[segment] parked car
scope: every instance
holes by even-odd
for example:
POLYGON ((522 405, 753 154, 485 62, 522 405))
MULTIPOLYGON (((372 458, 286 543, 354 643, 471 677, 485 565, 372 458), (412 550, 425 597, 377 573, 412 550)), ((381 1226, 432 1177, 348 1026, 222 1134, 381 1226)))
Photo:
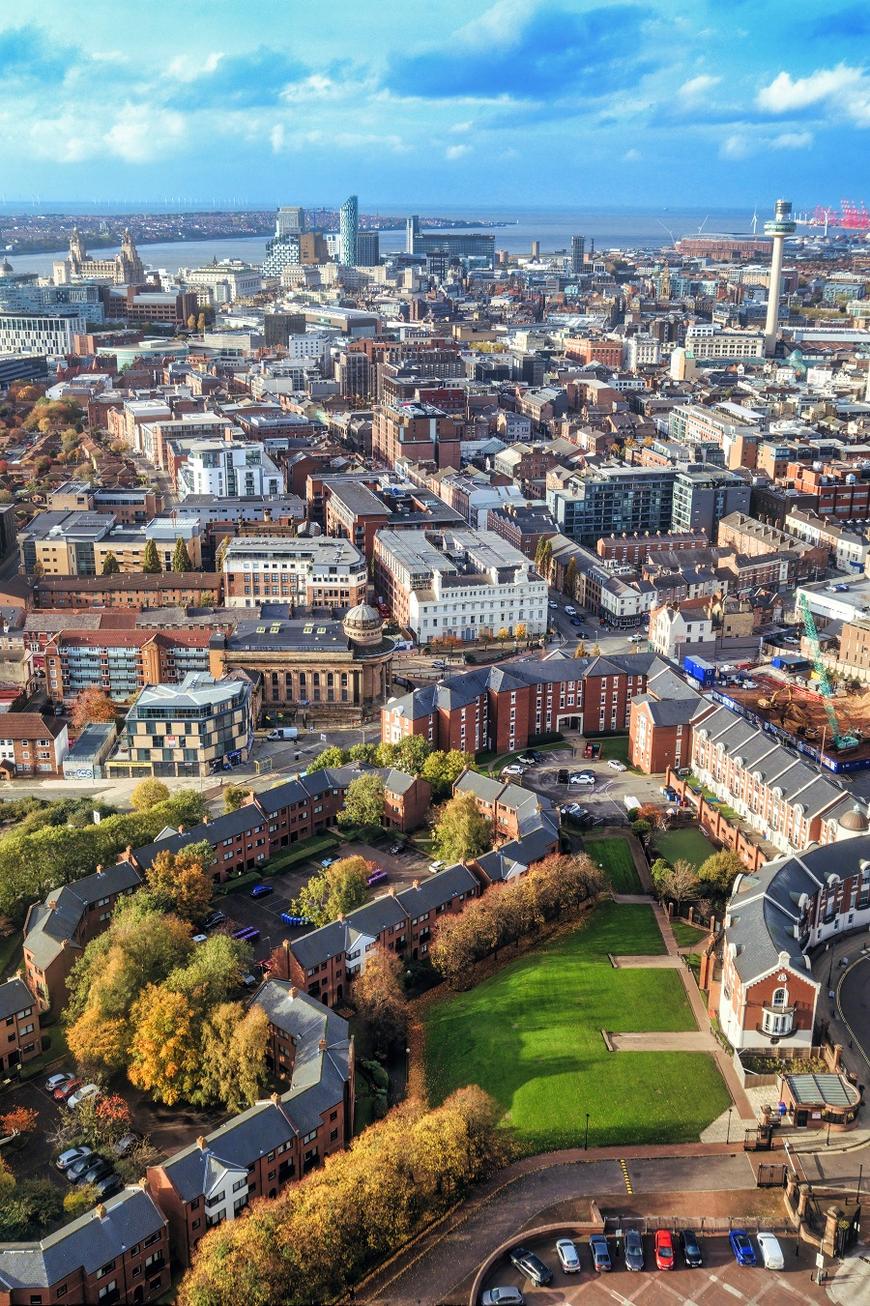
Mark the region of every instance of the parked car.
POLYGON ((368 887, 372 887, 386 881, 389 877, 387 872, 381 868, 376 868, 366 877, 366 883, 368 887))
POLYGON ((390 846, 389 851, 390 855, 400 855, 405 849, 405 844, 401 842, 396 842, 390 846))
POLYGON ((439 872, 445 868, 445 862, 442 860, 435 860, 430 865, 429 869, 430 873, 434 874, 439 872))
POLYGON ((84 1082, 81 1078, 75 1077, 53 1091, 52 1095, 55 1101, 60 1102, 65 1102, 82 1086, 84 1082))
POLYGON ((761 1253, 762 1263, 766 1269, 775 1270, 782 1270, 784 1266, 784 1257, 781 1245, 775 1235, 769 1232, 757 1232, 756 1239, 761 1253))
POLYGON ((574 1242, 566 1238, 556 1240, 556 1251, 562 1270, 566 1273, 578 1273, 581 1269, 580 1257, 574 1242))
POLYGON ((83 1170, 79 1177, 78 1182, 85 1184, 95 1184, 114 1173, 112 1165, 106 1160, 100 1157, 89 1167, 83 1170))
POLYGON ((119 1193, 124 1188, 124 1182, 120 1175, 113 1170, 110 1174, 94 1182, 94 1186, 99 1200, 104 1200, 119 1193))
POLYGON ((670 802, 678 802, 679 797, 676 791, 671 787, 666 785, 660 788, 660 793, 670 802))
POLYGON ((524 1306, 525 1300, 524 1296, 519 1288, 512 1286, 505 1286, 501 1287, 495 1287, 484 1292, 481 1298, 482 1306, 524 1306))
POLYGON ((683 1230, 680 1234, 680 1242, 683 1258, 687 1266, 691 1268, 701 1268, 703 1261, 700 1246, 693 1230, 683 1230))
POLYGON ((141 1140, 141 1136, 134 1131, 130 1131, 124 1135, 114 1143, 111 1150, 114 1156, 120 1158, 126 1157, 134 1150, 141 1140))
POLYGON ((502 768, 501 775, 504 776, 522 776, 524 773, 524 767, 518 763, 511 763, 502 768))
POLYGON ((66 1172, 78 1161, 85 1160, 94 1154, 89 1146, 83 1145, 70 1148, 61 1153, 55 1160, 55 1165, 58 1170, 62 1172, 66 1172))
POLYGON ((558 609, 559 605, 555 600, 549 600, 547 605, 549 609, 558 609))
POLYGON ((636 634, 629 637, 629 642, 636 644, 642 642, 646 639, 646 636, 640 634, 636 634))
POLYGON ((642 1271, 644 1267, 644 1254, 642 1237, 639 1231, 635 1229, 629 1229, 625 1234, 624 1255, 626 1268, 631 1271, 642 1271))
POLYGON ((69 1183, 75 1184, 81 1181, 83 1175, 95 1166, 96 1162, 103 1162, 103 1158, 94 1153, 89 1148, 89 1154, 70 1164, 65 1172, 65 1177, 69 1183))
POLYGON ((513 1266, 539 1287, 546 1286, 551 1282, 553 1277, 552 1272, 537 1255, 522 1247, 517 1247, 509 1253, 509 1258, 513 1266))
POLYGON ((210 931, 226 921, 226 914, 221 911, 215 911, 210 914, 203 923, 203 930, 210 931))
POLYGON ((524 766, 532 766, 536 764, 537 760, 536 756, 524 754, 517 758, 517 761, 524 766))
POLYGON ((82 1102, 91 1097, 100 1095, 102 1091, 99 1085, 92 1083, 88 1083, 81 1087, 66 1100, 67 1109, 73 1110, 77 1108, 82 1102))
POLYGON ((321 860, 320 865, 322 869, 328 869, 337 859, 333 857, 327 857, 321 860))
POLYGON ((675 1266, 673 1239, 670 1230, 658 1229, 655 1234, 654 1245, 656 1265, 659 1270, 672 1270, 675 1266))
POLYGON ((570 784, 588 787, 593 787, 596 782, 595 777, 587 774, 585 775, 572 775, 570 778, 570 784))
POLYGON ((569 618, 569 624, 573 627, 583 627, 583 621, 579 617, 573 616, 569 618))
POLYGON ((757 1262, 755 1252, 750 1237, 744 1229, 736 1229, 729 1233, 729 1245, 737 1263, 743 1266, 755 1266, 757 1262))
POLYGON ((199 933, 192 936, 192 941, 196 944, 201 944, 208 941, 208 934, 204 933, 199 933))
POLYGON ((56 1090, 69 1083, 75 1076, 73 1072, 66 1071, 56 1073, 51 1076, 45 1081, 44 1088, 47 1093, 54 1094, 56 1090))
POLYGON ((567 615, 571 616, 575 616, 577 611, 573 605, 565 605, 564 610, 567 615))
POLYGON ((274 886, 269 884, 261 883, 254 886, 250 892, 250 897, 256 899, 271 895, 274 891, 274 886))
POLYGON ((596 1272, 610 1272, 612 1266, 607 1239, 604 1235, 592 1234, 589 1238, 589 1245, 592 1257, 593 1267, 596 1272))
POLYGON ((627 770, 627 766, 619 760, 614 758, 608 760, 607 764, 610 769, 619 772, 623 772, 627 770))

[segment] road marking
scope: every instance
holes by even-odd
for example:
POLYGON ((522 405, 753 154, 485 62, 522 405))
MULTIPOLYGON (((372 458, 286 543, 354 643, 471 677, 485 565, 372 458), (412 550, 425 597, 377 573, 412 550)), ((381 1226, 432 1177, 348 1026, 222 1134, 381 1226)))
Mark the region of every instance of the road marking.
MULTIPOLYGON (((623 1306, 634 1306, 634 1303, 629 1299, 623 1296, 615 1290, 607 1286, 607 1289, 609 1295, 623 1306)), ((601 1281, 599 1278, 599 1284, 601 1281)))
POLYGON ((736 1288, 720 1279, 714 1275, 709 1276, 714 1282, 718 1283, 719 1287, 731 1295, 741 1300, 744 1300, 744 1294, 736 1288))
POLYGON ((622 1171, 624 1181, 626 1189, 629 1195, 633 1195, 633 1189, 626 1161, 622 1159, 619 1160, 619 1165, 622 1171))

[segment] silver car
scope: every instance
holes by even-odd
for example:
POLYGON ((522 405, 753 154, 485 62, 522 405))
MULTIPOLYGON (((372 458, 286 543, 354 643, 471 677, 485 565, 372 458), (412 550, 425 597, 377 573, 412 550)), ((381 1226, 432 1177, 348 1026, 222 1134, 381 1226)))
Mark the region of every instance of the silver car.
POLYGON ((573 1241, 566 1238, 556 1240, 556 1251, 562 1270, 566 1273, 578 1273, 581 1269, 580 1257, 573 1241))
POLYGON ((483 1306, 524 1306, 525 1300, 522 1292, 518 1287, 510 1286, 495 1287, 484 1292, 481 1299, 483 1306))

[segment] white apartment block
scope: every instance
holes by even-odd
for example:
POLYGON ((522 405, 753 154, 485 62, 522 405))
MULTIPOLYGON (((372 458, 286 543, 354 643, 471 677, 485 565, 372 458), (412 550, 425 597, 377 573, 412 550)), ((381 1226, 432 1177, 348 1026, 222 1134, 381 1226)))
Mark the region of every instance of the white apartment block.
POLYGON ((641 366, 659 364, 661 360, 661 345, 658 339, 649 335, 641 334, 634 334, 627 340, 623 353, 623 362, 630 370, 635 371, 641 366))
POLYGON ((691 349, 696 360, 717 360, 761 359, 764 355, 764 334, 756 334, 722 331, 707 324, 696 324, 687 329, 685 342, 687 350, 691 349))
POLYGON ((831 550, 837 566, 844 570, 863 571, 870 551, 870 546, 862 530, 848 530, 843 526, 808 511, 794 509, 785 516, 784 531, 814 546, 826 546, 831 550))
POLYGON ((505 632, 513 637, 521 627, 528 637, 542 635, 547 629, 547 586, 524 555, 492 532, 477 530, 438 532, 381 530, 375 538, 374 555, 378 588, 382 586, 396 621, 422 643, 448 637, 470 642, 505 632))
POLYGON ((360 551, 347 540, 328 537, 243 537, 232 540, 226 551, 223 566, 226 605, 230 607, 256 607, 265 602, 280 602, 306 607, 347 608, 365 602, 368 580, 366 562, 360 551))
POLYGON ((87 325, 85 318, 77 313, 34 312, 30 313, 0 313, 0 354, 27 354, 66 355, 73 350, 73 335, 85 333, 87 325))
POLYGON ((281 471, 267 454, 262 442, 229 441, 218 439, 197 441, 190 449, 187 459, 178 469, 178 487, 181 495, 211 495, 218 498, 237 497, 274 496, 285 490, 285 479, 281 471))
POLYGON ((698 651, 700 645, 713 644, 714 636, 712 621, 701 604, 691 602, 681 606, 668 603, 652 610, 650 614, 648 640, 651 648, 661 656, 680 663, 683 655, 698 651))
POLYGON ((226 260, 222 262, 182 271, 185 285, 195 288, 203 288, 210 291, 214 303, 223 304, 250 297, 256 294, 262 289, 263 279, 259 269, 238 260, 226 260))

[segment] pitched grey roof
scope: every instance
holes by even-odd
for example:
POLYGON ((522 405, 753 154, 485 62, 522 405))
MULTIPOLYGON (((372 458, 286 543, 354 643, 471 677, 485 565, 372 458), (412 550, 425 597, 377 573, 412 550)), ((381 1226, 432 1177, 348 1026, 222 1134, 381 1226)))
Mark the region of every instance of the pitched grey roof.
POLYGON ((57 955, 62 946, 71 944, 79 924, 86 910, 103 897, 110 896, 137 888, 142 881, 140 872, 128 862, 123 861, 62 887, 50 890, 44 901, 31 905, 26 918, 23 944, 30 951, 37 966, 44 970, 57 955))
POLYGON ((14 977, 0 984, 0 1020, 33 1007, 34 999, 29 989, 20 978, 14 977))

